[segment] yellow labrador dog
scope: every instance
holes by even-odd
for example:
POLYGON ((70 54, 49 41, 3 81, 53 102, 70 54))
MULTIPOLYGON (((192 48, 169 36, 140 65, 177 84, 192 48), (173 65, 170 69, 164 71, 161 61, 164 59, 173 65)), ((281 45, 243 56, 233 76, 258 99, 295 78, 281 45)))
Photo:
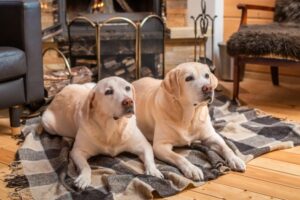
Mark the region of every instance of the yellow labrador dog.
POLYGON ((152 147, 137 127, 134 112, 134 89, 132 85, 123 79, 116 77, 110 77, 102 80, 95 84, 76 85, 76 84, 67 86, 56 96, 42 116, 42 124, 46 131, 52 134, 67 137, 76 138, 72 149, 70 155, 80 173, 79 177, 74 181, 77 187, 84 189, 91 183, 91 169, 87 161, 87 159, 95 155, 102 154, 113 156, 125 151, 138 155, 140 159, 144 162, 145 169, 145 173, 151 175, 159 177, 164 177, 155 165, 152 147))
POLYGON ((202 170, 195 166, 182 156, 171 150, 175 146, 182 146, 189 145, 194 141, 199 140, 205 145, 218 152, 228 163, 233 170, 241 171, 245 171, 245 163, 238 157, 234 153, 226 144, 224 140, 217 134, 212 125, 207 105, 214 97, 214 90, 217 86, 218 82, 216 78, 210 71, 208 66, 198 63, 191 62, 182 64, 171 70, 162 81, 151 78, 143 78, 133 83, 136 91, 137 119, 138 126, 147 139, 153 141, 153 148, 155 156, 162 160, 175 165, 181 170, 186 177, 195 180, 203 180, 203 174, 202 170))

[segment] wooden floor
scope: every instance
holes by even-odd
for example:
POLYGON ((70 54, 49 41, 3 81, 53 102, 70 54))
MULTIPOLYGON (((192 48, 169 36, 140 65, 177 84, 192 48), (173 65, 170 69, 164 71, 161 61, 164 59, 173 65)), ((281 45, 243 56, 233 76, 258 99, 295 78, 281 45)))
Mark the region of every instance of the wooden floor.
MULTIPOLYGON (((190 189, 172 197, 165 198, 171 200, 228 199, 300 199, 300 147, 296 147, 292 149, 278 151, 264 155, 252 161, 247 164, 247 171, 244 173, 232 173, 225 175, 198 188, 190 189)), ((241 87, 242 87, 240 97, 242 101, 253 107, 261 109, 266 112, 282 118, 286 118, 292 120, 300 122, 300 78, 282 77, 282 82, 280 87, 274 87, 269 80, 269 76, 254 74, 247 74, 246 79, 242 82, 241 87)), ((17 148, 16 142, 10 138, 7 115, 4 110, 0 114, 0 165, 0 199, 7 199, 8 190, 3 182, 3 175, 9 171, 8 164, 13 160, 15 152, 17 148)), ((221 85, 230 90, 233 83, 221 82, 221 85)))

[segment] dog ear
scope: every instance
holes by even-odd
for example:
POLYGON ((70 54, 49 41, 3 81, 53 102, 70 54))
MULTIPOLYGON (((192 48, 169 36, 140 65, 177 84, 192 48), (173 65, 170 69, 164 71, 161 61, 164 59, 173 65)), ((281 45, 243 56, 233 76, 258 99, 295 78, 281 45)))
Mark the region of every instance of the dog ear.
POLYGON ((86 101, 86 104, 85 104, 87 116, 89 116, 91 111, 92 111, 95 105, 94 104, 95 94, 96 96, 95 92, 96 91, 92 89, 89 94, 86 101))
POLYGON ((136 113, 136 92, 134 86, 133 85, 131 86, 132 90, 132 96, 134 104, 134 113, 136 113))
POLYGON ((132 84, 131 89, 132 87, 133 100, 135 103, 136 99, 136 94, 134 86, 132 84))
POLYGON ((162 84, 161 86, 170 94, 178 98, 180 97, 180 85, 179 80, 180 70, 178 69, 174 69, 167 73, 165 78, 162 82, 162 84))
POLYGON ((210 75, 211 84, 214 90, 215 89, 216 89, 218 85, 218 80, 214 74, 212 72, 210 75))

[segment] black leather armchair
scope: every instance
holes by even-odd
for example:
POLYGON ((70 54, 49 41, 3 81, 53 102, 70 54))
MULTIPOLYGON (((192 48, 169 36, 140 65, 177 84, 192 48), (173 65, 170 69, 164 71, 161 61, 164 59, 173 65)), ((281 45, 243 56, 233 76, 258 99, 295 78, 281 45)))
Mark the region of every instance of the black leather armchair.
POLYGON ((43 99, 44 95, 43 77, 42 58, 41 14, 40 9, 40 5, 38 0, 0 0, 0 84, 0 109, 7 108, 9 107, 10 115, 10 121, 13 134, 18 134, 20 131, 20 113, 21 105, 31 103, 43 99))

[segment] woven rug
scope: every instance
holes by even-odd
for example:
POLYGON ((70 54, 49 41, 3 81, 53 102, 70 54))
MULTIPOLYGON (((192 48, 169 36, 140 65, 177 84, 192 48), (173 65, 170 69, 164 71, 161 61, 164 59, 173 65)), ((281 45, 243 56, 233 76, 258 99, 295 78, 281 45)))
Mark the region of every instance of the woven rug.
MULTIPOLYGON (((12 165, 13 172, 7 179, 8 187, 12 187, 16 189, 10 196, 19 199, 58 199, 62 200, 69 199, 112 199, 121 200, 150 199, 156 197, 167 197, 178 193, 188 187, 194 187, 202 185, 208 180, 214 179, 224 174, 229 171, 225 161, 216 153, 199 143, 195 143, 190 147, 178 148, 174 150, 183 155, 194 164, 203 170, 205 178, 205 182, 194 182, 184 177, 180 171, 175 167, 158 160, 156 160, 157 167, 163 174, 165 178, 161 179, 143 174, 143 163, 134 155, 124 153, 114 158, 100 155, 90 159, 89 163, 92 169, 92 184, 86 191, 78 191, 74 186, 73 182, 77 175, 73 162, 67 157, 72 145, 72 141, 63 139, 62 137, 49 135, 45 132, 40 136, 35 134, 35 130, 41 118, 35 118, 27 121, 24 129, 23 129, 24 141, 17 154, 17 159, 12 165)), ((215 128, 221 135, 238 156, 247 162, 256 157, 274 150, 289 148, 300 144, 300 124, 289 122, 263 114, 257 110, 245 107, 238 107, 234 105, 223 95, 217 95, 216 99, 210 107, 210 113, 215 128)))

